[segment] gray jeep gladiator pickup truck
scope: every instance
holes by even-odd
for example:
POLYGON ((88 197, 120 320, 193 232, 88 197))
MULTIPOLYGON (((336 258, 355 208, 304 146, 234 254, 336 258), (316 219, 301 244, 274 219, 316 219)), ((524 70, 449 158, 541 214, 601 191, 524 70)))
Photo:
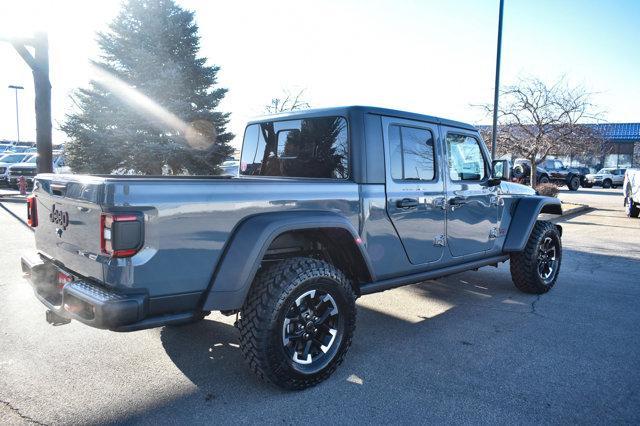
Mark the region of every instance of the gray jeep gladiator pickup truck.
POLYGON ((28 220, 35 232, 37 253, 22 257, 22 266, 38 297, 47 307, 47 321, 61 324, 73 319, 94 327, 118 331, 128 331, 193 322, 216 310, 228 315, 237 314, 241 351, 255 374, 283 388, 302 389, 322 382, 339 366, 351 343, 356 323, 356 299, 361 296, 510 260, 513 283, 522 292, 540 294, 549 291, 557 281, 561 260, 561 227, 537 218, 542 213, 563 214, 558 199, 538 196, 531 188, 509 182, 506 161, 492 161, 478 132, 472 125, 429 116, 371 107, 344 107, 279 114, 251 122, 246 126, 238 177, 37 175, 33 191, 28 200, 28 220))

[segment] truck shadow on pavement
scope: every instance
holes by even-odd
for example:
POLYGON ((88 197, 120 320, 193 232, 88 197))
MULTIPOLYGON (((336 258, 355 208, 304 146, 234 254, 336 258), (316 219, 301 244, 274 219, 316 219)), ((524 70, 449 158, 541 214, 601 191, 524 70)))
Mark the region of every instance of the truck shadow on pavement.
MULTIPOLYGON (((255 378, 243 360, 239 347, 239 332, 229 323, 208 319, 188 326, 163 328, 160 333, 162 346, 175 365, 197 388, 119 420, 127 422, 171 417, 185 420, 202 418, 195 413, 222 414, 233 408, 235 422, 260 418, 289 423, 305 419, 307 415, 294 408, 313 400, 313 406, 323 407, 325 418, 357 421, 365 418, 382 419, 394 412, 394 418, 415 421, 430 415, 432 419, 451 420, 453 405, 459 418, 476 419, 479 411, 491 407, 495 419, 583 419, 607 405, 600 390, 609 385, 619 369, 607 361, 613 356, 618 360, 616 365, 633 363, 640 342, 629 327, 640 319, 628 294, 640 295, 640 291, 632 287, 627 274, 637 260, 567 249, 558 286, 548 295, 537 296, 518 293, 510 280, 507 263, 499 268, 484 268, 361 298, 358 302, 358 320, 354 342, 343 364, 329 380, 314 388, 301 392, 282 391, 255 378), (350 412, 336 398, 358 397, 363 402, 350 412), (604 276, 610 294, 603 296, 601 287, 604 276), (610 332, 612 321, 620 326, 614 334, 610 332), (466 401, 463 405, 456 403, 461 397, 466 401)), ((619 378, 615 388, 626 393, 635 378, 619 378)), ((314 420, 311 411, 307 420, 314 420)))
MULTIPOLYGON (((359 298, 357 328, 353 344, 343 364, 329 381, 319 387, 332 386, 362 382, 362 377, 373 374, 372 366, 379 362, 385 364, 402 355, 407 362, 421 364, 421 352, 435 330, 430 322, 443 315, 451 316, 463 299, 487 299, 503 293, 515 293, 510 280, 502 278, 490 287, 484 287, 492 273, 475 273, 470 276, 487 275, 486 279, 480 280, 483 285, 476 286, 477 279, 468 278, 475 283, 464 280, 465 274, 359 298), (403 351, 398 352, 398 347, 404 347, 403 351)), ((212 320, 211 316, 199 323, 178 327, 164 327, 160 334, 162 345, 172 361, 190 381, 196 385, 206 400, 215 399, 221 396, 242 392, 244 398, 257 397, 256 402, 266 395, 280 394, 289 395, 301 394, 282 391, 255 378, 244 361, 239 346, 239 332, 235 327, 225 322, 212 320)), ((471 336, 457 338, 456 345, 471 346, 471 336)), ((523 302, 518 307, 522 313, 530 312, 529 303, 523 302)), ((474 310, 473 304, 466 305, 474 310)), ((389 368, 382 368, 379 374, 389 368)), ((407 366, 398 366, 403 370, 407 366)))

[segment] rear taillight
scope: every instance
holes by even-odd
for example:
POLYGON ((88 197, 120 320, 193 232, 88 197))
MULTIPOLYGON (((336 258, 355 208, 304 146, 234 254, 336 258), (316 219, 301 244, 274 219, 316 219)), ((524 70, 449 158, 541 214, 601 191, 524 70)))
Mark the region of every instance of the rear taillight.
POLYGON ((29 195, 27 198, 27 224, 31 227, 35 227, 38 225, 37 214, 37 198, 33 195, 29 195))
POLYGON ((142 248, 144 240, 143 231, 143 215, 136 213, 102 213, 100 223, 100 232, 101 250, 103 254, 120 258, 133 256, 142 248))

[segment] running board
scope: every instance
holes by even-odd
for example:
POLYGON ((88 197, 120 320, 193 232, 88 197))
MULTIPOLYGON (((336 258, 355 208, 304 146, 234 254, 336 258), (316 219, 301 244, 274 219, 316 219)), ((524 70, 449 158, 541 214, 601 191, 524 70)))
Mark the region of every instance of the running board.
POLYGON ((360 287, 360 293, 363 295, 375 293, 406 285, 413 284, 432 279, 440 278, 445 276, 479 268, 485 266, 501 263, 509 259, 508 255, 493 256, 495 257, 486 258, 465 263, 405 276, 399 277, 363 284, 360 287))

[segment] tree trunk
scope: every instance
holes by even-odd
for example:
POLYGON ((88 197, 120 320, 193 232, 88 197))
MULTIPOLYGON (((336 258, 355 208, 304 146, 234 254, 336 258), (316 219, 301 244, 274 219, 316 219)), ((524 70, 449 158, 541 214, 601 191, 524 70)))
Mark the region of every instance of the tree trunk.
POLYGON ((535 189, 537 185, 537 165, 535 161, 535 156, 534 156, 529 159, 531 164, 530 171, 530 181, 531 187, 535 189))

